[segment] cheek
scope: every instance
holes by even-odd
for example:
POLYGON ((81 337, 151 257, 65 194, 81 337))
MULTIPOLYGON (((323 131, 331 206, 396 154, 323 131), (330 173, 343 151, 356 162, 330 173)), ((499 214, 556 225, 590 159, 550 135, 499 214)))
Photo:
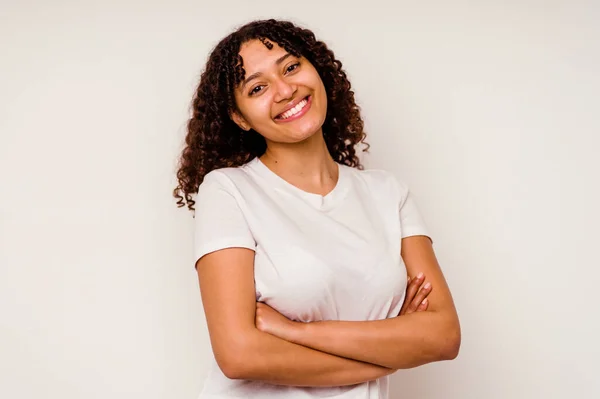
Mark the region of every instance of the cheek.
POLYGON ((325 113, 327 110, 328 103, 327 94, 323 88, 323 91, 321 97, 322 110, 323 109, 325 113))
POLYGON ((260 96, 262 97, 253 100, 244 104, 242 111, 245 116, 247 121, 253 126, 258 126, 263 125, 271 121, 271 107, 270 105, 272 100, 267 96, 260 96))
POLYGON ((327 108, 327 95, 326 90, 322 81, 320 80, 319 80, 316 87, 318 87, 319 88, 318 93, 319 107, 320 107, 326 110, 327 108))
POLYGON ((324 88, 323 86, 323 88, 318 94, 318 107, 319 113, 323 115, 322 116, 323 121, 321 122, 324 122, 327 113, 328 103, 327 94, 324 88))

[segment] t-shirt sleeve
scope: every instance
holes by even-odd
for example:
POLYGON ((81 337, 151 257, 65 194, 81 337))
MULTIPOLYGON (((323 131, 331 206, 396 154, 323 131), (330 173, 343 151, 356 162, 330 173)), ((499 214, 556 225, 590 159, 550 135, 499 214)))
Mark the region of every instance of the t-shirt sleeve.
POLYGON ((423 235, 431 238, 430 234, 419 209, 415 201, 414 196, 406 185, 401 182, 397 182, 400 191, 399 210, 401 230, 401 238, 412 236, 423 235))
POLYGON ((230 187, 234 183, 226 184, 227 177, 213 173, 207 175, 199 188, 195 201, 194 254, 195 258, 194 265, 203 256, 215 251, 227 248, 239 247, 255 250, 256 244, 243 213, 230 187))

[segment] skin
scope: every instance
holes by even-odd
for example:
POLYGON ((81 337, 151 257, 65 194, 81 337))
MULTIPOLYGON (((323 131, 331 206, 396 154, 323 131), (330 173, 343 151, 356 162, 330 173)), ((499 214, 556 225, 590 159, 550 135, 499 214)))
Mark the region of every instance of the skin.
POLYGON ((423 312, 409 313, 399 317, 382 320, 353 322, 341 321, 328 321, 308 323, 292 322, 265 304, 257 304, 255 320, 258 329, 291 342, 332 354, 395 369, 403 369, 415 367, 435 361, 454 359, 458 354, 460 343, 460 327, 451 295, 433 251, 429 238, 424 236, 413 236, 402 239, 402 255, 409 273, 417 268, 427 273, 431 282, 437 288, 428 297, 429 309, 423 312))
MULTIPOLYGON (((454 357, 460 342, 460 330, 452 299, 432 249, 430 240, 425 237, 407 237, 402 241, 402 253, 409 275, 414 277, 408 287, 406 300, 398 317, 374 322, 334 322, 294 323, 266 305, 256 302, 254 282, 254 252, 244 248, 228 248, 205 255, 196 264, 203 304, 214 354, 218 364, 226 376, 233 379, 258 380, 279 385, 306 386, 344 386, 370 381, 389 374, 400 368, 454 357), (426 286, 424 274, 436 289, 426 286), (342 333, 347 339, 335 340, 342 333)), ((315 68, 305 59, 287 55, 285 50, 276 45, 269 51, 260 41, 250 41, 240 48, 247 77, 257 77, 237 87, 235 94, 237 109, 231 112, 231 119, 244 130, 254 129, 266 138, 267 150, 260 160, 285 180, 308 192, 325 195, 336 186, 339 168, 327 150, 321 128, 327 111, 327 96, 322 82, 315 68), (311 107, 303 117, 284 124, 275 117, 285 109, 309 95, 313 98, 311 107)))
POLYGON ((325 195, 335 187, 338 176, 338 167, 328 151, 323 137, 322 126, 325 120, 327 108, 327 94, 322 81, 313 65, 304 58, 298 58, 288 54, 284 49, 275 44, 272 50, 267 49, 261 42, 255 40, 242 45, 240 53, 243 59, 247 78, 260 73, 257 78, 241 85, 235 92, 237 110, 232 112, 232 120, 244 130, 252 129, 260 133, 267 141, 267 149, 264 155, 260 158, 262 162, 285 180, 308 192, 325 195), (297 102, 310 95, 313 99, 309 111, 301 118, 291 122, 276 121, 276 116, 286 109, 289 105, 297 102), (288 56, 278 64, 279 59, 288 56))

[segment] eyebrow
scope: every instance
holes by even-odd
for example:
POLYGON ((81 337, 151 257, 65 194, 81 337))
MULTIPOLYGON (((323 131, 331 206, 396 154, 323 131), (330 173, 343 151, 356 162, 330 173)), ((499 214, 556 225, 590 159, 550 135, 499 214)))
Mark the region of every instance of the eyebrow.
MULTIPOLYGON (((260 72, 256 72, 245 79, 242 85, 242 89, 252 80, 257 78, 263 74, 260 72)), ((285 55, 279 58, 275 61, 276 66, 277 65, 281 64, 284 60, 293 55, 294 54, 288 53, 285 54, 285 55)))

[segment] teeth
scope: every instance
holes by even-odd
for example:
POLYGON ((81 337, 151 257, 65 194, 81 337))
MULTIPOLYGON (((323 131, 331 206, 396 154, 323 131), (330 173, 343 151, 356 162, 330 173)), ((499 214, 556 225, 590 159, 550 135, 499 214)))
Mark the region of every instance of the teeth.
POLYGON ((302 110, 307 103, 308 102, 305 98, 293 108, 281 114, 280 119, 286 119, 296 114, 301 110, 302 110))

